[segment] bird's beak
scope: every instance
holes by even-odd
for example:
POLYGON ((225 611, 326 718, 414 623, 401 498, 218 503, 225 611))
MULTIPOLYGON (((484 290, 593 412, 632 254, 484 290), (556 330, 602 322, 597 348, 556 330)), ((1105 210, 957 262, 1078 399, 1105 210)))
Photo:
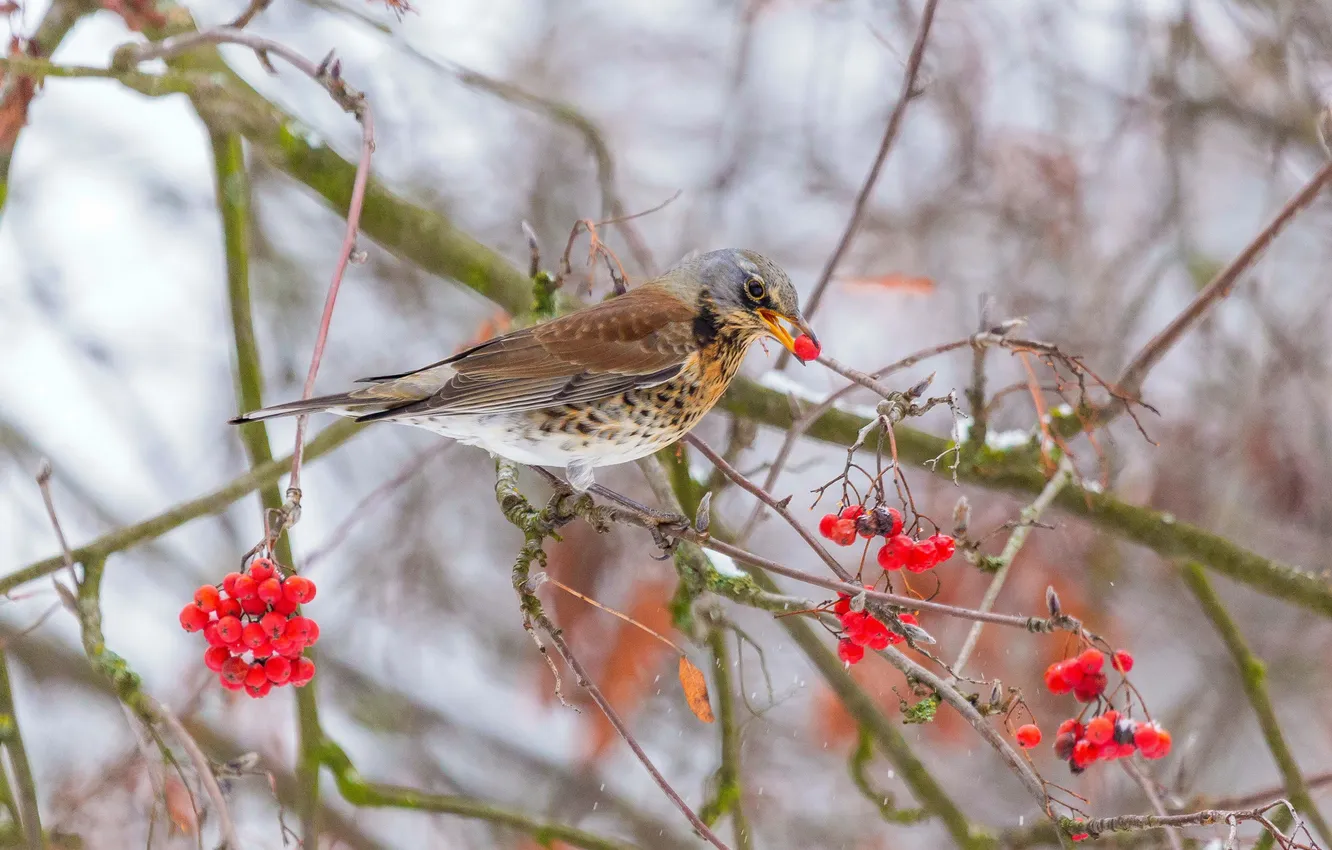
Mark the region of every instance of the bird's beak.
POLYGON ((781 322, 784 319, 794 325, 797 329, 810 337, 818 345, 817 337, 803 316, 797 313, 793 316, 783 316, 773 311, 761 308, 758 312, 761 319, 773 337, 789 351, 795 353, 794 344, 796 339, 781 322))

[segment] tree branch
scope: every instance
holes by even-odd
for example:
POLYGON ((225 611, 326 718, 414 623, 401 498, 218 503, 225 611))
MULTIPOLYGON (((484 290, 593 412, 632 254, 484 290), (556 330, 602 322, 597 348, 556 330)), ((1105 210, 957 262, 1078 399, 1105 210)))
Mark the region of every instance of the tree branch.
POLYGON ((1332 834, 1325 819, 1315 806, 1297 762, 1286 741, 1267 690, 1264 664, 1252 652, 1235 622, 1216 593, 1199 564, 1191 562, 1181 565, 1181 575, 1226 646, 1236 665, 1244 692, 1256 715, 1265 741, 1285 782, 1286 795, 1300 813, 1312 823, 1324 841, 1332 842, 1332 834))
POLYGON ((8 755, 17 788, 17 800, 21 824, 29 850, 43 850, 44 845, 37 790, 23 740, 11 689, 7 659, 4 650, 0 648, 0 724, 4 727, 0 734, 0 739, 8 755))

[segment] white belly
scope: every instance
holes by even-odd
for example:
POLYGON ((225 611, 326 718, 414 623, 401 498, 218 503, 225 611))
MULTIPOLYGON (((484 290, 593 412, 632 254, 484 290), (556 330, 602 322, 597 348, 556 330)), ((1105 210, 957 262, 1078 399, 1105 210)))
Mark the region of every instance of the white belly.
POLYGON ((544 433, 534 429, 527 421, 518 422, 513 414, 496 414, 481 416, 457 415, 390 420, 432 431, 467 445, 477 446, 493 454, 524 465, 567 467, 576 462, 591 468, 630 462, 646 457, 671 443, 662 439, 617 443, 607 440, 594 443, 595 448, 586 444, 586 438, 566 434, 544 433))

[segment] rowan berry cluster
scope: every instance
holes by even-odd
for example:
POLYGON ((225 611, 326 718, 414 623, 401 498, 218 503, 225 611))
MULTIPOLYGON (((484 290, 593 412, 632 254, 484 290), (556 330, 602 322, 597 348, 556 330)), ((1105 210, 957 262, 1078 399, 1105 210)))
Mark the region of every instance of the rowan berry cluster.
MULTIPOLYGON (((1054 743, 1054 751, 1060 759, 1067 760, 1073 773, 1078 774, 1097 761, 1108 761, 1132 756, 1136 752, 1148 759, 1162 758, 1170 752, 1171 734, 1155 723, 1136 721, 1111 708, 1103 696, 1107 683, 1104 652, 1089 647, 1077 656, 1050 665, 1045 672, 1045 683, 1053 694, 1072 693, 1079 702, 1089 703, 1102 701, 1108 708, 1084 723, 1078 718, 1069 718, 1059 725, 1054 743)), ((1112 654, 1112 667, 1123 675, 1133 668, 1134 657, 1124 649, 1112 654)), ((1025 747, 1035 746, 1041 739, 1037 728, 1034 743, 1027 744, 1023 736, 1024 726, 1018 730, 1018 742, 1025 747)))
MULTIPOLYGON (((863 660, 866 648, 878 651, 906 640, 903 636, 892 631, 888 626, 868 612, 851 610, 851 596, 839 592, 833 611, 841 622, 842 636, 838 643, 838 656, 847 666, 863 660)), ((920 626, 914 614, 904 613, 898 618, 905 625, 920 626)), ((867 586, 866 590, 872 590, 872 586, 867 586)))
POLYGON ((867 539, 881 535, 887 540, 876 556, 880 567, 886 571, 906 570, 915 573, 925 572, 952 557, 956 549, 956 542, 951 536, 937 533, 927 538, 918 540, 904 534, 902 515, 896 509, 880 507, 867 511, 862 505, 850 505, 836 514, 828 514, 822 517, 819 524, 820 535, 839 545, 851 546, 859 536, 867 539))
POLYGON ((209 647, 204 654, 204 664, 218 675, 221 684, 229 690, 243 690, 255 699, 267 695, 273 686, 309 684, 315 673, 314 662, 302 656, 303 649, 318 642, 319 629, 314 620, 297 614, 299 605, 313 600, 317 591, 313 581, 295 574, 283 576, 273 561, 257 556, 243 573, 228 573, 220 586, 204 585, 196 590, 193 601, 183 608, 178 619, 186 632, 202 631, 209 647))

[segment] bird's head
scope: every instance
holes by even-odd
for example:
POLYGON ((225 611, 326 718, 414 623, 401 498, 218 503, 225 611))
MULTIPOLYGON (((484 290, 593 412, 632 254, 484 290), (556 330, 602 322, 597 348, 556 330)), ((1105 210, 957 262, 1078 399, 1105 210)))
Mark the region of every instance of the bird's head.
POLYGON ((800 311, 797 292, 786 273, 771 260, 753 251, 737 249, 725 249, 703 254, 682 265, 678 271, 684 273, 678 280, 694 290, 698 313, 695 323, 695 335, 701 344, 706 344, 719 335, 728 335, 746 344, 765 335, 772 337, 794 353, 795 337, 783 323, 788 323, 817 342, 817 338, 800 311))

